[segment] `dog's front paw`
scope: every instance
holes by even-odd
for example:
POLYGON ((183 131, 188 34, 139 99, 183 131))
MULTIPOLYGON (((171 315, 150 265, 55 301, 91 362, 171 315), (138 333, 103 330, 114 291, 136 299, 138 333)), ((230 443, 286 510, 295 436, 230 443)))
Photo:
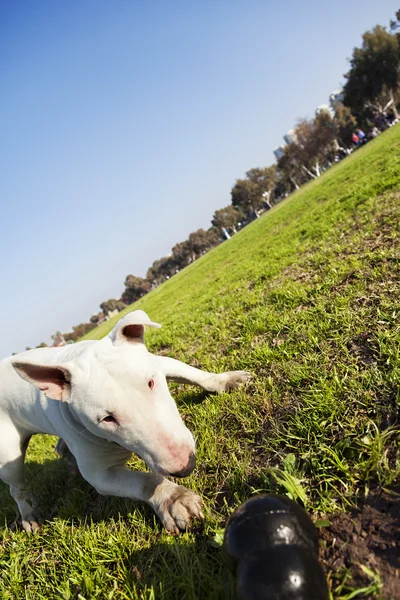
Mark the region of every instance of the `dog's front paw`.
POLYGON ((168 489, 168 493, 163 492, 164 499, 156 503, 152 503, 155 510, 167 531, 173 534, 177 535, 181 530, 185 530, 189 528, 192 518, 205 519, 201 509, 202 501, 199 495, 185 487, 167 482, 174 487, 168 489))
POLYGON ((34 512, 27 514, 22 517, 21 522, 22 527, 25 531, 29 533, 33 533, 37 531, 40 527, 40 522, 38 517, 34 512))
POLYGON ((243 371, 229 371, 231 372, 226 372, 219 375, 218 376, 219 389, 217 391, 220 393, 229 391, 237 389, 241 384, 245 383, 249 380, 251 376, 249 372, 243 371))

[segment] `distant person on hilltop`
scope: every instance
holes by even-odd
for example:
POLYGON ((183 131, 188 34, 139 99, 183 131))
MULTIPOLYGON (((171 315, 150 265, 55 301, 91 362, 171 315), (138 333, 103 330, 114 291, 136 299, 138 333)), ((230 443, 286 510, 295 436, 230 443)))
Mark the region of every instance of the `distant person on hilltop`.
POLYGON ((397 120, 394 110, 393 112, 393 109, 389 109, 386 114, 386 119, 387 123, 391 126, 397 123, 398 122, 398 118, 397 120))
POLYGON ((359 128, 357 132, 358 138, 358 145, 360 146, 367 142, 367 139, 365 133, 360 129, 359 128))
POLYGON ((374 118, 376 127, 381 131, 385 131, 388 127, 388 123, 383 113, 376 112, 375 114, 374 112, 374 118))
POLYGON ((380 133, 378 128, 375 125, 371 131, 370 136, 372 139, 377 137, 379 134, 380 133))

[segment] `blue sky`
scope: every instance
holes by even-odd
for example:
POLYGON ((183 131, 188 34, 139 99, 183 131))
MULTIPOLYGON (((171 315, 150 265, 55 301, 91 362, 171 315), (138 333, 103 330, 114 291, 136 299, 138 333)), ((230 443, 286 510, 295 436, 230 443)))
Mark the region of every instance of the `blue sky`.
POLYGON ((398 7, 398 0, 339 0, 330 3, 311 0, 56 0, 1 0, 0 5, 0 199, 1 205, 0 238, 0 309, 1 321, 0 358, 48 340, 56 330, 66 331, 98 312, 101 301, 121 295, 126 274, 143 275, 154 260, 169 253, 172 246, 200 227, 208 228, 214 211, 230 203, 230 187, 250 168, 273 163, 272 149, 282 142, 282 135, 301 117, 312 116, 317 105, 328 102, 329 93, 341 85, 353 47, 361 43, 361 33, 378 23, 387 25, 398 7))

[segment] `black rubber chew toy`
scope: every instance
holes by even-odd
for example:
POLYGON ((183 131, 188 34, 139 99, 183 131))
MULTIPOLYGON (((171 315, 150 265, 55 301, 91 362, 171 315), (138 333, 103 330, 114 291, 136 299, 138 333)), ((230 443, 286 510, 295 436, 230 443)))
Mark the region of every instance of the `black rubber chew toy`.
POLYGON ((232 569, 236 572, 236 590, 238 600, 328 600, 329 594, 326 579, 322 568, 318 561, 319 546, 316 530, 306 511, 295 502, 283 496, 260 495, 249 499, 232 514, 227 523, 224 538, 224 551, 232 569))

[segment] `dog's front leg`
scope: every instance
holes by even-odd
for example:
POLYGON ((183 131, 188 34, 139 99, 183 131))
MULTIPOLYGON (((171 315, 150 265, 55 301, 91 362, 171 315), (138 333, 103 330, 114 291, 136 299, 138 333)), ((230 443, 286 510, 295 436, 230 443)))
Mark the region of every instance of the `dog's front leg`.
POLYGON ((162 522, 165 528, 171 533, 178 534, 180 530, 184 530, 189 527, 192 518, 204 518, 201 508, 202 500, 196 493, 182 486, 176 484, 155 473, 134 472, 126 468, 99 470, 90 474, 82 473, 87 480, 93 485, 100 494, 124 497, 147 502, 151 506, 162 522))
POLYGON ((161 367, 167 379, 173 381, 180 383, 185 383, 198 385, 207 391, 219 393, 235 389, 241 384, 245 382, 250 378, 250 374, 245 371, 231 371, 220 374, 210 373, 190 366, 170 357, 158 357, 156 357, 160 362, 161 367))

